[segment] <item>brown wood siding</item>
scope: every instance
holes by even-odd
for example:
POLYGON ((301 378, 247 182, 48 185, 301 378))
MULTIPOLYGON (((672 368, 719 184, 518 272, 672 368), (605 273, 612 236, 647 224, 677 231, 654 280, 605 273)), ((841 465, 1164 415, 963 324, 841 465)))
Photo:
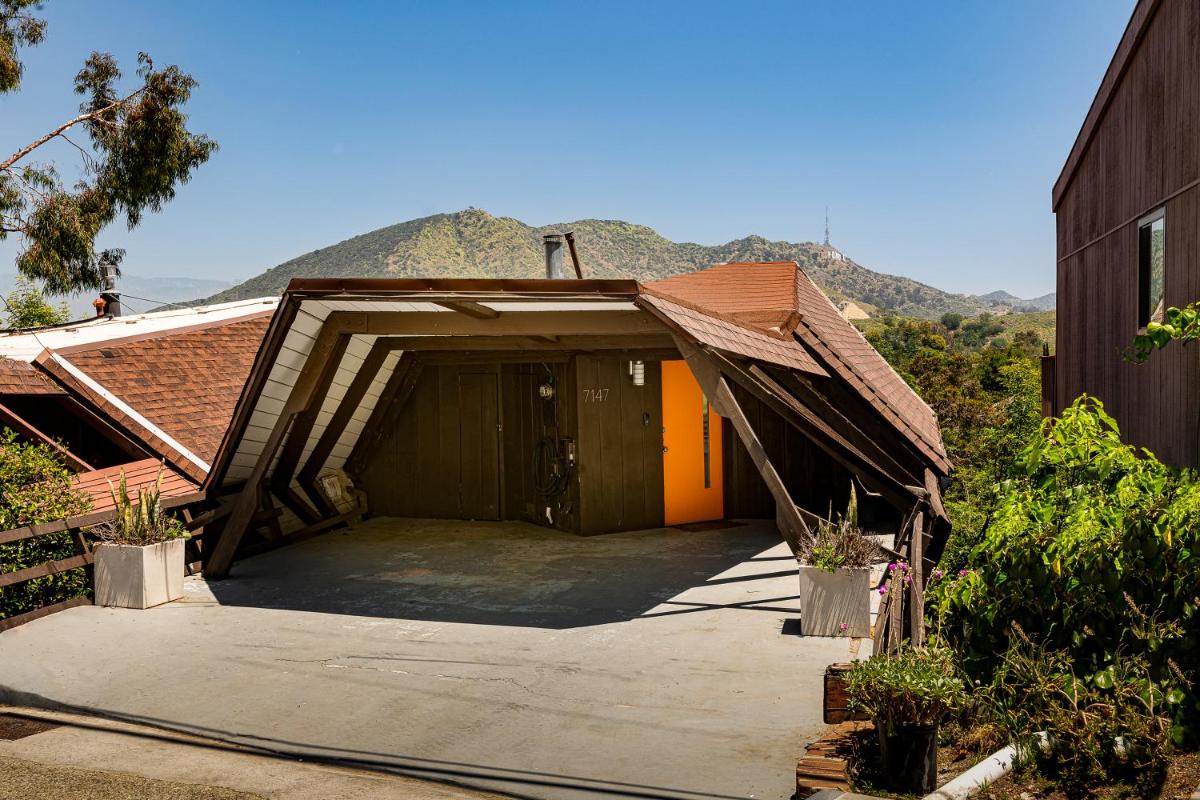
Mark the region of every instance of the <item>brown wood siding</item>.
POLYGON ((1200 178, 1200 38, 1200 4, 1192 0, 1163 0, 1144 34, 1057 208, 1058 296, 1055 397, 1056 414, 1083 392, 1101 399, 1120 425, 1127 439, 1174 463, 1198 464, 1200 429, 1194 399, 1200 388, 1200 349, 1172 345, 1138 367, 1121 358, 1137 333, 1138 271, 1137 218, 1161 206, 1166 206, 1166 303, 1181 306, 1200 297, 1200 187, 1190 186, 1200 178))
POLYGON ((495 368, 463 366, 429 366, 424 369, 396 426, 381 442, 371 463, 362 469, 362 478, 374 512, 385 515, 430 518, 499 519, 499 449, 497 375, 495 368))
POLYGON ((578 417, 579 487, 579 528, 584 534, 660 527, 663 522, 662 400, 661 363, 645 361, 645 385, 636 388, 628 376, 628 358, 588 356, 576 357, 575 390, 578 417))
MULTIPOLYGON (((826 515, 832 508, 835 513, 843 512, 848 498, 851 479, 850 473, 781 417, 739 386, 734 386, 734 394, 795 502, 815 514, 826 515)), ((745 448, 726 421, 724 425, 725 494, 726 516, 732 518, 776 518, 774 500, 745 448)))
MULTIPOLYGON (((546 525, 544 510, 548 501, 537 492, 534 470, 534 455, 537 444, 544 437, 575 438, 574 397, 567 364, 507 364, 502 367, 502 460, 504 496, 503 513, 505 519, 519 520, 546 525), (552 378, 557 392, 552 402, 544 400, 538 396, 538 387, 552 378)), ((577 482, 572 480, 564 497, 551 500, 554 528, 575 531, 577 516, 574 512, 577 502, 577 482)))

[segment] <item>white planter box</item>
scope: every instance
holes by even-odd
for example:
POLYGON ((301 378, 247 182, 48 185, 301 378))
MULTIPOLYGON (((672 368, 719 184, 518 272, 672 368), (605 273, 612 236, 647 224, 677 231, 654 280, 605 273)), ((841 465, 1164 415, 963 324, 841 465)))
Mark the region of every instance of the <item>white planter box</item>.
POLYGON ((831 572, 816 567, 799 565, 799 575, 802 636, 843 636, 865 638, 870 636, 870 568, 841 569, 831 572), (840 628, 844 623, 847 629, 840 628))
POLYGON ((150 545, 138 546, 106 543, 96 546, 94 563, 95 605, 145 609, 183 597, 184 559, 184 539, 174 539, 150 545))

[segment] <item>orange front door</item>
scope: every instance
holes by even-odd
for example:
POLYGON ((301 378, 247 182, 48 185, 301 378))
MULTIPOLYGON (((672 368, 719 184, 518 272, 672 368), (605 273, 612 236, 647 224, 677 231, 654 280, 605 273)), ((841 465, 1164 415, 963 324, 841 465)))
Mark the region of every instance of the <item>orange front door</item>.
POLYGON ((666 525, 722 519, 723 513, 721 418, 713 411, 685 361, 662 361, 664 496, 664 520, 666 525))

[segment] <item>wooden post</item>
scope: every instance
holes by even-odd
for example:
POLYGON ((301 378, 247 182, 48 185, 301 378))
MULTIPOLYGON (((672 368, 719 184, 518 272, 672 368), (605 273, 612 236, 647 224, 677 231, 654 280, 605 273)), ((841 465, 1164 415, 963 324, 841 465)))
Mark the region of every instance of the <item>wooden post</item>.
POLYGON ((911 643, 915 646, 923 646, 925 642, 924 609, 923 595, 924 585, 923 543, 924 535, 924 514, 919 510, 914 517, 909 548, 909 565, 911 581, 909 588, 910 592, 910 633, 911 643))
POLYGON ((395 366, 392 374, 345 463, 344 469, 350 476, 356 476, 370 460, 375 450, 395 425, 424 368, 424 359, 411 352, 405 352, 395 366))
POLYGON ((384 338, 376 340, 327 426, 298 475, 298 479, 301 485, 313 491, 321 491, 315 482, 321 469, 339 440, 353 415, 394 347, 393 343, 384 338))
POLYGON ((886 649, 888 653, 894 653, 899 650, 903 639, 903 601, 905 592, 903 582, 896 579, 896 573, 893 572, 889 578, 888 583, 889 616, 886 643, 886 649))
POLYGON ((810 540, 812 535, 766 452, 719 369, 707 353, 684 339, 676 337, 677 346, 685 358, 692 373, 718 413, 730 421, 776 502, 777 521, 782 535, 794 554, 799 553, 801 540, 810 540))
MULTIPOLYGON (((284 490, 290 495, 295 491, 291 486, 292 479, 320 412, 321 407, 353 336, 341 333, 337 339, 332 351, 321 372, 306 407, 296 416, 280 452, 280 456, 271 475, 271 482, 277 491, 284 490)), ((321 493, 315 493, 311 496, 319 516, 333 516, 338 512, 321 493)), ((301 491, 308 493, 302 483, 301 491)))

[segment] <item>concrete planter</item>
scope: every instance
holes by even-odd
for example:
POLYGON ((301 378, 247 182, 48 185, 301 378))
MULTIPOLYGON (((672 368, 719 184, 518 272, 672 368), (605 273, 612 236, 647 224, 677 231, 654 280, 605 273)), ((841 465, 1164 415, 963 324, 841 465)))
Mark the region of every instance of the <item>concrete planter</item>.
POLYGON ((799 565, 801 620, 801 633, 807 636, 843 636, 865 638, 870 636, 870 585, 868 568, 841 568, 832 572, 811 566, 799 565))
POLYGON ((143 609, 159 605, 183 597, 184 539, 174 539, 149 545, 139 546, 104 543, 95 548, 94 572, 96 605, 143 609))

